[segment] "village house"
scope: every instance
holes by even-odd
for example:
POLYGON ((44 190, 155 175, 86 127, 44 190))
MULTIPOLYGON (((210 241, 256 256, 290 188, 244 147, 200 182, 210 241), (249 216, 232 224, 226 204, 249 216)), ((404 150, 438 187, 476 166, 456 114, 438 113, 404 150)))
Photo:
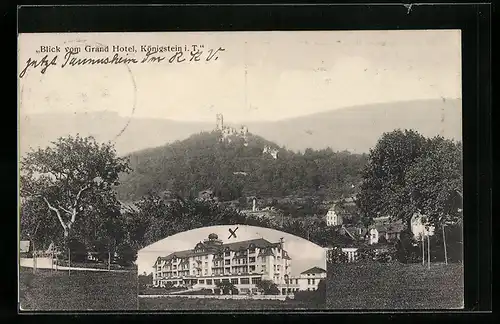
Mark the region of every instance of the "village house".
POLYGON ((420 240, 424 237, 428 235, 428 236, 432 236, 434 235, 435 227, 433 226, 429 226, 425 224, 425 219, 424 215, 416 214, 412 217, 411 222, 411 230, 416 240, 420 240))
POLYGON ((388 242, 394 242, 400 239, 402 230, 403 231, 404 227, 401 221, 396 222, 387 224, 381 223, 383 224, 376 224, 369 226, 368 231, 368 244, 371 245, 379 243, 388 242))
POLYGON ((351 219, 355 214, 355 210, 356 206, 354 201, 352 198, 348 198, 341 201, 335 202, 330 208, 325 216, 325 219, 327 226, 339 226, 346 223, 350 223, 351 219))

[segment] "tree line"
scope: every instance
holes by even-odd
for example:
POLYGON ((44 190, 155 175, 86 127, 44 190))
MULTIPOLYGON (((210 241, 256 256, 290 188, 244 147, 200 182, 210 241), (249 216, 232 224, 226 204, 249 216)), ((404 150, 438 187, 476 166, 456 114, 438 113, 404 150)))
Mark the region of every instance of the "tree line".
MULTIPOLYGON (((215 200, 197 200, 193 193, 184 192, 178 178, 165 177, 161 167, 168 166, 169 171, 174 160, 178 165, 179 177, 186 180, 187 170, 202 172, 201 167, 209 164, 201 162, 203 159, 215 159, 210 161, 220 171, 226 168, 227 172, 221 172, 217 183, 223 183, 223 176, 233 172, 237 165, 230 163, 231 158, 248 154, 251 158, 247 165, 260 165, 261 183, 277 183, 279 179, 296 189, 300 186, 291 175, 308 178, 314 186, 329 178, 333 187, 349 184, 359 171, 359 187, 357 187, 356 214, 365 224, 370 224, 375 216, 390 216, 408 224, 415 213, 425 215, 427 225, 438 229, 448 224, 461 224, 462 169, 462 144, 441 137, 426 138, 414 131, 395 131, 383 134, 377 144, 366 157, 331 152, 308 150, 302 154, 283 151, 279 159, 263 156, 259 148, 259 158, 255 146, 230 146, 235 143, 223 144, 228 146, 211 145, 214 138, 201 133, 188 139, 208 152, 201 154, 199 149, 190 154, 181 142, 171 146, 168 156, 132 163, 137 170, 134 176, 129 161, 133 157, 122 158, 117 156, 112 143, 97 143, 92 137, 60 137, 51 147, 30 152, 21 161, 20 194, 21 238, 40 242, 39 246, 47 246, 50 242, 67 249, 71 242, 78 242, 87 249, 103 253, 115 252, 122 256, 124 264, 134 259, 136 250, 176 233, 205 226, 239 224, 268 227, 302 237, 322 246, 347 244, 349 241, 333 227, 329 227, 320 219, 303 220, 288 218, 280 221, 247 217, 234 208, 215 200), (159 174, 160 186, 171 180, 181 186, 176 198, 168 201, 154 190, 145 193, 130 208, 124 208, 116 194, 124 173, 133 177, 138 174, 159 174), (272 166, 274 171, 266 175, 265 168, 272 166), (275 178, 272 176, 278 170, 283 171, 275 178), (266 165, 256 159, 268 159, 266 165)), ((198 175, 192 173, 189 176, 195 190, 204 189, 211 184, 208 169, 198 175)), ((403 237, 402 250, 411 250, 411 235, 408 225, 406 239, 403 237)), ((251 185, 258 187, 258 181, 251 185)), ((240 170, 245 164, 238 165, 240 170)))

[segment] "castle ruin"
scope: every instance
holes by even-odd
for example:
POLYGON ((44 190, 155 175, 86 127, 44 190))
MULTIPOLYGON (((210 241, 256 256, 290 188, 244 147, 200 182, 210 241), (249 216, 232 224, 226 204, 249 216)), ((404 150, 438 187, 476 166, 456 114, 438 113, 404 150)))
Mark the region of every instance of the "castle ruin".
POLYGON ((248 144, 247 139, 248 131, 248 127, 242 124, 239 130, 235 128, 227 126, 224 125, 223 115, 219 113, 216 116, 216 131, 220 131, 221 133, 220 141, 222 142, 226 141, 230 143, 232 141, 230 137, 235 137, 234 136, 243 138, 245 140, 244 145, 247 146, 248 144))

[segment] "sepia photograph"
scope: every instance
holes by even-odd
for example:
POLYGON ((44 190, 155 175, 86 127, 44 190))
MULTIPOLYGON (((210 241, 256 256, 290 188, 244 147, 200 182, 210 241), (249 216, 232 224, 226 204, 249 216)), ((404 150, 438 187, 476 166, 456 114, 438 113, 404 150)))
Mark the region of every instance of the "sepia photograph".
POLYGON ((135 311, 218 310, 261 311, 272 310, 331 311, 463 309, 464 303, 463 226, 463 186, 461 30, 364 30, 352 31, 175 32, 109 33, 22 33, 18 35, 19 311, 135 311))
POLYGON ((140 310, 266 310, 272 309, 285 310, 311 310, 325 308, 326 249, 294 235, 268 228, 236 224, 232 226, 211 226, 191 230, 170 236, 139 250, 137 260, 140 281, 139 300, 140 310))

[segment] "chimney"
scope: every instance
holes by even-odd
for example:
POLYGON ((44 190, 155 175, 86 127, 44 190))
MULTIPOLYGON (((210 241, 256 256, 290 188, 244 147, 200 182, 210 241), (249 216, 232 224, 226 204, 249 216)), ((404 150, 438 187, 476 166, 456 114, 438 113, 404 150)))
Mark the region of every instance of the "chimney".
POLYGON ((280 247, 283 251, 284 247, 284 238, 282 238, 284 237, 280 238, 280 247))
POLYGON ((252 211, 256 211, 256 198, 253 198, 253 202, 252 211))

